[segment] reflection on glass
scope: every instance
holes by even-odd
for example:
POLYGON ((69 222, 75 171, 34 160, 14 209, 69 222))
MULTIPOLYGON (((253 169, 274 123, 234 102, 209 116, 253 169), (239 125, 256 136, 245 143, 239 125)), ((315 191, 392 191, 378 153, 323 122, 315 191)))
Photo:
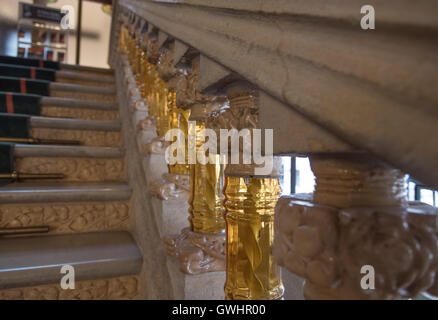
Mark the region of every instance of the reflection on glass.
POLYGON ((308 157, 296 157, 296 182, 295 193, 310 193, 314 191, 315 178, 311 170, 309 159, 308 157))
POLYGON ((289 156, 283 156, 282 159, 282 174, 280 180, 281 190, 282 190, 281 194, 283 195, 287 195, 291 194, 291 164, 292 158, 289 156))
POLYGON ((434 204, 434 194, 432 190, 428 189, 421 189, 420 192, 420 201, 428 204, 433 206, 434 204))
POLYGON ((408 185, 408 200, 411 201, 415 201, 415 185, 417 185, 413 182, 409 182, 408 185))

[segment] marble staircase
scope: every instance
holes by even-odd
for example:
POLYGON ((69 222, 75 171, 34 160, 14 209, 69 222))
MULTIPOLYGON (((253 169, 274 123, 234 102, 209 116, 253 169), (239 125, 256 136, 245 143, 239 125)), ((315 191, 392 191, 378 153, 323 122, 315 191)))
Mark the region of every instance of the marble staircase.
POLYGON ((141 284, 138 275, 142 268, 142 254, 129 230, 132 189, 127 183, 125 168, 125 153, 121 139, 121 130, 118 107, 116 100, 113 71, 109 70, 63 65, 57 73, 57 81, 50 83, 50 96, 41 98, 41 115, 29 118, 32 138, 80 141, 79 145, 16 144, 14 148, 14 165, 17 172, 36 173, 63 173, 64 179, 50 180, 18 181, 0 187, 0 230, 43 226, 49 228, 47 233, 13 236, 0 236, 0 299, 128 299, 141 298, 141 284), (63 265, 72 265, 75 271, 75 290, 63 290, 59 283, 63 275, 60 271, 63 265))

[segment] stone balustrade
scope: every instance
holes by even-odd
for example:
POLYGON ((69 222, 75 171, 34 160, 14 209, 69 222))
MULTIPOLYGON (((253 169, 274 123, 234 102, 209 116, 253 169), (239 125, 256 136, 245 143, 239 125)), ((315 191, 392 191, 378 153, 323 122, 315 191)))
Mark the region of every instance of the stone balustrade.
POLYGON ((437 44, 429 38, 435 34, 438 26, 429 11, 438 5, 426 0, 414 8, 406 1, 397 4, 379 3, 380 28, 372 35, 359 28, 360 6, 359 1, 345 1, 322 12, 321 6, 292 1, 288 4, 278 1, 253 3, 249 1, 164 1, 119 0, 115 2, 110 61, 117 71, 119 98, 129 111, 144 166, 152 212, 161 241, 167 253, 166 266, 172 288, 171 298, 279 299, 291 292, 299 299, 304 278, 303 295, 309 299, 388 299, 413 298, 424 292, 438 296, 438 282, 434 279, 438 268, 438 210, 422 203, 409 203, 406 198, 405 172, 410 174, 432 187, 438 186, 438 177, 435 167, 437 152, 438 127, 436 121, 436 58, 428 54, 437 44), (188 131, 184 115, 192 112, 193 121, 201 121, 199 125, 214 129, 274 129, 273 154, 308 154, 316 180, 315 192, 310 195, 294 195, 278 198, 277 182, 278 174, 256 175, 253 167, 230 165, 226 168, 226 184, 223 189, 226 230, 212 232, 194 228, 193 221, 197 221, 195 203, 190 198, 201 174, 166 166, 165 151, 169 142, 163 137, 171 126, 188 131), (285 277, 282 283, 277 264, 301 278, 285 277), (373 270, 373 285, 364 284, 364 270, 373 270), (226 107, 208 108, 222 98, 226 107), (194 111, 202 108, 202 117, 193 117, 194 111), (422 37, 414 37, 422 30, 427 30, 422 37), (390 25, 399 25, 397 32, 390 25))

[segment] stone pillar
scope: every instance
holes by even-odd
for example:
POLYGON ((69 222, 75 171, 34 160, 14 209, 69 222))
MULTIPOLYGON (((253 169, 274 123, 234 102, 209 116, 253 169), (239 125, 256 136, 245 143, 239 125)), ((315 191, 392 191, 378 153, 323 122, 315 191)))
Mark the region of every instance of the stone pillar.
MULTIPOLYGON (((151 90, 155 92, 157 111, 157 132, 159 136, 150 143, 158 143, 162 146, 163 154, 163 162, 165 161, 164 156, 164 152, 168 145, 174 141, 166 141, 164 136, 168 129, 179 129, 183 131, 185 138, 188 134, 188 117, 190 114, 190 104, 182 103, 181 109, 177 105, 177 95, 184 95, 183 91, 186 90, 187 74, 187 70, 175 68, 173 58, 173 46, 171 43, 162 48, 156 67, 157 76, 158 80, 155 81, 156 87, 151 90)), ((159 179, 150 184, 149 191, 155 196, 162 200, 177 199, 184 201, 189 200, 189 166, 187 164, 168 165, 168 171, 159 179)))
POLYGON ((191 144, 194 149, 194 154, 204 153, 207 163, 203 164, 197 157, 196 163, 190 165, 190 178, 191 186, 190 190, 189 211, 190 215, 189 219, 191 226, 193 232, 209 234, 215 234, 223 236, 225 232, 224 209, 223 202, 224 198, 222 192, 224 184, 224 168, 226 160, 224 156, 222 160, 220 154, 206 153, 201 149, 206 141, 205 128, 206 130, 205 120, 208 113, 209 105, 195 104, 192 108, 192 113, 190 119, 189 135, 191 140, 191 144))
MULTIPOLYGON (((227 237, 226 242, 226 250, 227 260, 225 294, 227 299, 281 299, 284 291, 281 280, 279 267, 275 263, 271 253, 274 239, 274 209, 280 194, 280 188, 281 160, 274 157, 273 166, 271 171, 262 175, 258 174, 256 170, 259 166, 255 164, 251 153, 249 156, 250 164, 243 164, 246 147, 252 142, 252 136, 238 143, 240 156, 238 164, 232 162, 232 156, 229 160, 225 172, 225 185, 224 189, 225 199, 227 237)), ((258 124, 258 91, 247 82, 235 82, 226 88, 230 106, 208 120, 207 124, 219 133, 219 129, 234 129, 238 130, 247 129, 252 133, 252 129, 256 129, 258 124)))
MULTIPOLYGON (((189 215, 190 228, 183 229, 179 235, 170 235, 164 240, 169 256, 178 259, 181 271, 187 274, 199 274, 207 272, 221 271, 225 270, 225 259, 224 250, 225 236, 221 188, 223 184, 223 166, 219 161, 214 163, 202 164, 197 161, 190 165, 190 184, 189 215)), ((205 140, 202 130, 205 129, 205 118, 211 112, 218 109, 226 100, 202 95, 197 90, 200 67, 199 58, 195 58, 192 62, 192 71, 189 75, 185 90, 177 91, 177 102, 185 101, 182 105, 192 102, 188 130, 188 146, 192 145, 195 151, 199 151, 201 146, 205 140)), ((219 159, 219 155, 206 154, 214 160, 219 159)))
POLYGON ((406 185, 403 173, 380 162, 364 154, 318 154, 310 156, 311 166, 316 178, 316 185, 313 199, 300 199, 296 197, 282 197, 276 207, 276 232, 275 254, 278 262, 293 273, 305 278, 304 294, 307 299, 390 299, 413 298, 422 292, 438 295, 438 285, 435 276, 438 269, 438 210, 428 205, 416 202, 408 202, 406 198, 406 185))

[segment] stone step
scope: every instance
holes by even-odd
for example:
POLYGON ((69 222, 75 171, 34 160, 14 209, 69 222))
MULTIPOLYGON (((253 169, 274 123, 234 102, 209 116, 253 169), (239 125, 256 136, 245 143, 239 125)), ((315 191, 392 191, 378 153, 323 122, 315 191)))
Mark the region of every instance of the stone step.
POLYGON ((120 127, 120 122, 116 121, 107 121, 89 120, 62 118, 39 117, 33 116, 30 119, 31 134, 33 138, 50 139, 80 140, 83 146, 98 146, 119 147, 121 143, 120 127))
POLYGON ((83 130, 106 131, 120 131, 120 122, 116 121, 106 121, 84 120, 80 119, 58 118, 43 117, 35 116, 30 117, 30 124, 32 128, 49 128, 54 129, 77 130, 83 130))
POLYGON ((56 72, 56 80, 57 82, 77 84, 99 86, 109 86, 114 85, 115 79, 113 75, 85 73, 77 71, 65 71, 61 70, 56 72))
POLYGON ((41 97, 41 116, 52 117, 60 117, 80 119, 91 120, 119 120, 119 114, 118 105, 114 102, 69 98, 47 97, 41 97))
POLYGON ((95 86, 78 84, 66 83, 52 82, 49 84, 50 96, 54 97, 58 97, 73 98, 95 100, 99 101, 103 101, 116 102, 116 89, 114 85, 104 86, 95 86))
POLYGON ((62 173, 66 176, 61 181, 125 181, 125 171, 123 155, 123 151, 119 148, 107 147, 66 146, 46 145, 34 145, 16 144, 14 150, 14 162, 15 168, 18 172, 33 173, 62 173))
POLYGON ((130 186, 122 183, 98 182, 86 182, 78 183, 74 182, 58 183, 54 182, 36 183, 13 183, 0 187, 0 204, 9 204, 16 203, 20 204, 29 203, 82 202, 122 201, 126 201, 130 199, 132 190, 130 186))
POLYGON ((0 187, 0 228, 13 228, 43 226, 49 226, 49 234, 58 234, 116 230, 127 230, 130 216, 130 199, 132 190, 129 186, 121 183, 84 182, 80 183, 70 182, 38 182, 30 183, 15 183, 0 187))
MULTIPOLYGON (((142 264, 142 256, 133 238, 128 232, 120 231, 116 232, 102 232, 62 235, 39 236, 31 237, 1 239, 0 244, 0 289, 4 289, 53 284, 60 291, 70 291, 60 289, 60 280, 64 275, 60 272, 63 265, 71 265, 74 269, 75 281, 81 281, 95 279, 105 279, 129 275, 136 275, 140 272, 142 264)), ((0 298, 3 292, 0 291, 0 298)))
POLYGON ((87 66, 79 65, 72 64, 60 63, 60 70, 65 71, 73 71, 80 72, 85 74, 106 75, 114 75, 114 71, 113 69, 101 68, 87 66))

